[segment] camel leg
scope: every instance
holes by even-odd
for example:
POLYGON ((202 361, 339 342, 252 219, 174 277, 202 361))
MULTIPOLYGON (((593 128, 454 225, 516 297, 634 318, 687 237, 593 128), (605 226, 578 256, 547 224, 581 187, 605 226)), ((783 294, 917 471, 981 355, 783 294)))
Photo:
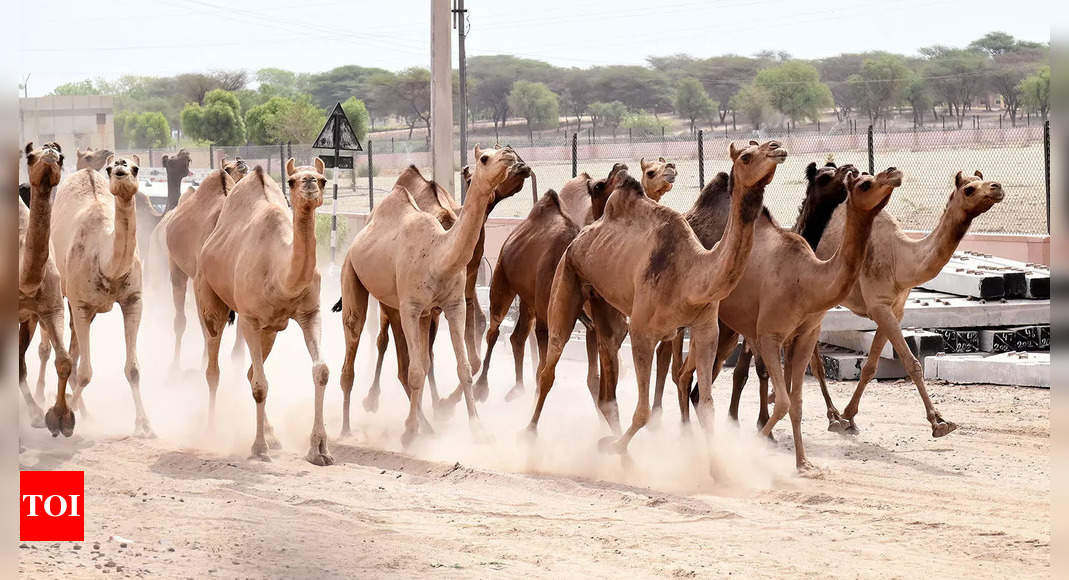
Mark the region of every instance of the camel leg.
POLYGON ((720 330, 716 320, 716 311, 714 310, 711 322, 701 325, 696 325, 691 328, 691 356, 694 360, 696 375, 696 388, 698 392, 698 399, 695 405, 695 409, 698 420, 706 434, 711 435, 713 430, 713 418, 714 406, 711 393, 714 375, 713 370, 717 357, 718 343, 720 336, 720 330))
POLYGON ((204 348, 207 361, 205 368, 205 375, 209 390, 209 429, 214 429, 215 404, 220 375, 219 358, 218 360, 222 331, 225 326, 228 312, 228 308, 215 298, 213 302, 215 316, 211 316, 203 303, 204 299, 198 299, 198 314, 201 324, 204 341, 204 348))
POLYGON ((72 335, 70 352, 74 361, 76 380, 71 407, 86 416, 86 411, 82 399, 84 390, 91 380, 93 373, 91 360, 90 325, 95 318, 95 314, 80 308, 70 305, 72 335))
POLYGON ((45 398, 46 377, 48 361, 51 355, 53 339, 48 335, 42 323, 40 330, 41 334, 38 348, 39 362, 39 372, 37 377, 35 395, 37 400, 43 403, 45 398))
POLYGON ((67 389, 72 369, 72 359, 66 347, 63 343, 63 319, 62 308, 54 312, 42 315, 39 320, 42 332, 41 341, 49 340, 56 354, 55 367, 58 379, 56 399, 52 408, 45 414, 45 422, 53 436, 60 433, 69 438, 73 433, 75 422, 74 414, 69 407, 67 399, 67 389))
POLYGON ((769 418, 768 407, 770 399, 769 392, 769 376, 766 363, 760 356, 756 356, 755 371, 758 377, 759 383, 759 410, 757 422, 757 426, 759 430, 766 424, 769 418))
MULTIPOLYGON (((474 389, 474 394, 477 401, 485 401, 489 395, 488 374, 492 352, 500 335, 500 325, 506 316, 516 294, 508 285, 501 268, 495 271, 490 288, 490 313, 489 328, 486 335, 486 349, 482 369, 474 389)), ((516 384, 522 385, 522 367, 517 367, 516 384)))
POLYGON ((610 450, 624 455, 632 438, 648 422, 650 415, 650 381, 654 352, 657 341, 646 335, 637 335, 632 331, 631 336, 631 345, 638 390, 638 400, 631 424, 625 433, 617 439, 610 437, 601 439, 598 446, 603 450, 610 450))
MULTIPOLYGON (((350 410, 351 394, 355 377, 355 360, 361 335, 367 314, 368 292, 359 280, 347 256, 342 267, 341 279, 342 301, 342 322, 345 340, 345 351, 341 373, 341 388, 343 396, 343 408, 341 436, 345 437, 351 433, 350 424, 350 410)), ((364 402, 364 408, 371 413, 378 409, 378 382, 377 379, 364 402)))
MULTIPOLYGON (((535 318, 534 331, 532 335, 535 339, 536 345, 535 353, 542 353, 542 359, 544 355, 548 348, 549 338, 549 331, 548 327, 544 321, 539 321, 535 318)), ((588 379, 588 388, 590 388, 590 384, 588 379)))
MULTIPOLYGON (((591 326, 586 327, 585 339, 586 353, 588 366, 587 371, 587 386, 596 407, 600 391, 599 355, 597 330, 591 326)), ((540 344, 540 350, 545 350, 543 349, 540 344)), ((548 328, 547 330, 547 339, 548 337, 548 328)))
POLYGON ((370 409, 365 408, 370 411, 377 410, 379 397, 381 391, 380 382, 384 359, 389 343, 390 320, 384 309, 380 307, 380 327, 376 340, 377 356, 374 374, 373 381, 365 401, 369 403, 370 409))
POLYGON ((235 364, 236 367, 240 368, 243 364, 244 357, 243 338, 240 332, 235 331, 235 337, 231 352, 231 359, 235 364))
POLYGON ((528 426, 528 432, 532 434, 537 431, 537 425, 544 406, 545 400, 554 383, 556 366, 582 309, 583 300, 579 279, 576 272, 570 265, 566 254, 559 263, 553 280, 547 316, 548 328, 548 344, 545 358, 541 361, 538 376, 538 395, 532 417, 528 426))
MULTIPOLYGON (((513 386, 505 395, 505 401, 511 401, 522 395, 525 389, 523 372, 524 344, 531 332, 532 325, 535 321, 535 316, 532 308, 521 299, 515 327, 510 337, 514 362, 515 381, 513 386)), ((532 349, 532 356, 536 356, 537 349, 532 349)))
POLYGON ((787 350, 785 369, 788 374, 787 379, 790 389, 790 403, 789 412, 792 428, 797 470, 804 473, 820 471, 806 457, 801 426, 803 405, 803 386, 805 371, 811 360, 813 349, 816 344, 819 333, 819 327, 809 331, 795 338, 787 350))
POLYGON ((829 419, 828 431, 837 432, 843 432, 846 426, 830 395, 827 385, 824 365, 820 353, 819 343, 814 346, 809 368, 819 384, 824 401, 826 405, 828 421, 829 419))
POLYGON ((33 336, 37 324, 32 320, 20 323, 19 328, 19 387, 27 406, 31 421, 31 426, 37 428, 45 427, 43 412, 31 393, 26 379, 27 375, 27 369, 25 355, 33 336))
POLYGON ((448 398, 443 400, 438 391, 434 366, 434 356, 433 351, 439 325, 439 317, 436 313, 425 317, 421 318, 421 332, 426 338, 424 357, 431 400, 436 413, 441 413, 443 417, 449 417, 452 413, 452 408, 460 399, 461 391, 459 386, 448 398))
POLYGON ((321 359, 319 343, 321 338, 321 322, 320 313, 318 309, 296 319, 302 330, 307 349, 312 361, 312 375, 315 392, 315 405, 313 426, 310 438, 310 447, 305 459, 315 465, 324 466, 334 464, 334 459, 329 452, 323 417, 323 404, 326 387, 329 377, 329 371, 327 366, 321 359))
POLYGON ((859 380, 851 399, 844 411, 842 418, 843 426, 842 432, 853 435, 859 432, 853 418, 857 411, 860 400, 868 383, 873 379, 877 371, 880 353, 887 342, 887 335, 878 327, 871 344, 869 353, 861 371, 859 380))
POLYGON ((188 276, 172 262, 170 266, 170 278, 173 302, 175 312, 173 325, 175 337, 173 355, 170 369, 173 374, 180 370, 181 355, 183 335, 186 327, 186 321, 185 306, 188 276))
POLYGON ((137 338, 142 310, 142 302, 140 294, 135 294, 120 304, 124 322, 126 353, 125 373, 129 384, 135 407, 135 437, 154 438, 155 436, 143 407, 140 389, 140 376, 137 352, 137 338))
POLYGON ((729 410, 729 415, 734 421, 738 422, 738 409, 741 396, 747 382, 749 373, 750 365, 754 357, 750 342, 745 339, 742 347, 733 372, 733 387, 729 410))
MULTIPOLYGON (((265 410, 263 427, 264 433, 264 439, 269 449, 275 450, 282 449, 281 443, 277 438, 265 410)), ((262 340, 261 353, 263 360, 266 360, 270 355, 277 336, 277 332, 261 332, 262 340)), ((247 378, 251 383, 253 379, 253 369, 250 364, 247 374, 247 378)), ((240 329, 238 334, 241 334, 240 329)))
MULTIPOLYGON (((481 368, 481 362, 478 350, 480 333, 478 326, 478 318, 482 317, 481 306, 478 302, 477 295, 473 292, 470 298, 465 298, 465 311, 464 315, 465 325, 464 341, 470 369, 477 373, 481 368)), ((485 318, 483 318, 483 326, 485 329, 485 318)))
POLYGON ((619 350, 628 331, 626 319, 610 305, 599 297, 592 296, 589 301, 593 321, 598 333, 598 342, 600 366, 598 409, 614 434, 620 434, 620 425, 617 398, 617 388, 619 369, 619 350))
MULTIPOLYGON (((408 383, 408 376, 410 355, 402 326, 400 315, 397 310, 386 307, 390 322, 391 329, 394 337, 398 371, 397 377, 407 397, 411 399, 412 393, 408 383)), ((421 404, 418 408, 420 427, 429 434, 434 434, 432 425, 426 417, 421 404)))
POLYGON ((425 365, 426 361, 424 344, 429 336, 421 331, 420 319, 424 310, 423 305, 413 304, 403 304, 400 310, 401 322, 410 355, 408 363, 408 383, 410 391, 410 410, 405 422, 405 430, 402 436, 402 444, 407 448, 417 434, 420 424, 420 411, 424 383, 426 379, 425 365))
POLYGON ((472 390, 472 368, 465 355, 465 304, 462 300, 443 306, 443 314, 445 315, 453 348, 457 363, 457 372, 460 383, 458 389, 462 390, 467 410, 470 427, 477 441, 484 442, 488 440, 488 435, 483 428, 479 419, 472 390))
POLYGON ((541 362, 544 358, 545 353, 540 351, 535 335, 530 335, 528 341, 528 349, 533 355, 529 358, 532 375, 536 377, 536 380, 541 368, 541 362))
POLYGON ((690 406, 688 384, 684 385, 681 379, 681 373, 685 365, 683 354, 684 331, 680 330, 673 341, 672 364, 671 373, 674 381, 677 385, 677 396, 680 415, 680 419, 683 424, 689 423, 690 417, 690 406))
POLYGON ((652 416, 659 416, 662 411, 662 401, 663 393, 671 361, 673 341, 662 341, 658 343, 656 350, 656 379, 653 403, 652 404, 652 416))
POLYGON ((264 461, 270 461, 264 430, 265 416, 265 407, 268 390, 268 384, 263 367, 264 361, 263 345, 265 341, 263 334, 247 317, 242 317, 238 322, 240 330, 244 336, 250 352, 251 364, 251 379, 250 384, 253 398, 256 404, 256 432, 254 442, 251 449, 250 459, 258 459, 264 461))
POLYGON ((756 342, 757 354, 765 361, 776 396, 773 412, 761 430, 762 435, 769 436, 776 423, 789 413, 790 402, 783 370, 783 366, 779 363, 782 340, 779 336, 771 335, 763 335, 758 337, 756 342), (767 363, 772 360, 772 364, 767 363))

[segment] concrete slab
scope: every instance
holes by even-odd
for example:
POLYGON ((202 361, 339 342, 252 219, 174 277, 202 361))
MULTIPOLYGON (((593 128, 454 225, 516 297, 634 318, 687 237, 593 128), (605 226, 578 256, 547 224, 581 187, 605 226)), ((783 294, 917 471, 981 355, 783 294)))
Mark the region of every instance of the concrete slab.
POLYGON ((939 379, 957 383, 980 383, 1021 386, 1050 387, 1050 353, 1004 353, 991 355, 983 354, 960 354, 931 356, 924 361, 925 377, 931 379, 939 379))

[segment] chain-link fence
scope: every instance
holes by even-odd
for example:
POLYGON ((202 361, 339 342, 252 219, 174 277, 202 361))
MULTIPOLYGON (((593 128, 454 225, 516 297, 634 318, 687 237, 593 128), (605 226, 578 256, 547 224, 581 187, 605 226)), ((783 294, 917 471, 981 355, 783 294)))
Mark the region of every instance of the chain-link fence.
MULTIPOLYGON (((801 133, 769 131, 699 133, 697 137, 683 139, 646 135, 641 138, 599 140, 593 133, 564 135, 512 144, 536 173, 539 194, 550 188, 559 189, 577 170, 597 178, 607 174, 615 162, 627 162, 637 175, 639 159, 663 157, 676 164, 677 176, 673 190, 661 201, 679 211, 687 211, 696 200, 703 182, 730 168, 728 145, 733 141, 778 139, 791 154, 766 191, 765 203, 780 224, 792 225, 805 191, 804 168, 810 162, 850 163, 869 171, 895 166, 905 173, 904 185, 897 190, 887 208, 908 229, 929 230, 935 227, 945 207, 955 172, 981 170, 986 178, 1002 182, 1008 198, 973 223, 973 232, 1042 234, 1048 232, 1049 180, 1049 124, 1015 127, 936 130, 885 133, 867 129, 801 133)), ((338 211, 365 213, 391 189, 397 175, 411 164, 430 176, 431 158, 430 152, 398 149, 397 143, 371 137, 362 153, 354 153, 354 169, 328 170, 328 176, 339 184, 338 211)), ((202 176, 228 157, 240 156, 250 165, 259 165, 279 180, 285 160, 293 156, 298 164, 310 164, 314 155, 327 152, 312 149, 310 145, 284 144, 268 146, 213 147, 189 150, 195 176, 202 176)), ((534 202, 530 180, 523 191, 497 205, 494 217, 525 217, 534 202)), ((162 181, 161 195, 165 195, 166 184, 162 166, 163 151, 136 151, 149 168, 147 177, 153 188, 162 181)), ((459 153, 454 162, 454 187, 459 191, 461 160, 459 153)), ((333 205, 329 199, 323 210, 328 212, 333 205)))

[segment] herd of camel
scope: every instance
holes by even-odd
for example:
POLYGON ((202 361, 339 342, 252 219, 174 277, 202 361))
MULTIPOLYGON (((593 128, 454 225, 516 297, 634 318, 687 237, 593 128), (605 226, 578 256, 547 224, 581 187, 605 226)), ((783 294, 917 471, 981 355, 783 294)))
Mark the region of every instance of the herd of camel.
MULTIPOLYGON (((764 191, 788 153, 777 141, 730 145, 731 169, 712 178, 690 210, 682 214, 658 203, 676 180, 674 163, 642 160, 639 180, 620 162, 602 179, 583 173, 542 196, 503 244, 490 286, 489 321, 477 301, 475 283, 484 252, 486 219, 497 203, 521 190, 533 171, 511 147, 474 148, 474 163, 462 171, 469 192, 463 207, 445 189, 409 166, 353 239, 342 265, 340 310, 344 334, 342 437, 350 433, 350 399, 356 374, 355 359, 371 295, 380 305, 377 369, 363 408, 377 411, 382 361, 392 331, 397 354, 398 378, 410 403, 401 442, 434 432, 422 409, 423 388, 429 377, 434 412, 448 414, 463 396, 474 437, 486 439, 476 407, 489 396, 487 371, 503 319, 518 296, 518 316, 512 338, 516 382, 504 397, 511 400, 524 393, 523 349, 532 329, 537 349, 537 396, 527 432, 534 434, 560 358, 578 320, 585 327, 588 387, 598 414, 613 434, 598 443, 602 450, 625 454, 632 438, 659 410, 668 372, 676 383, 681 420, 688 423, 692 404, 702 427, 710 434, 713 420, 712 382, 742 335, 745 344, 736 368, 729 413, 735 418, 751 360, 756 358, 760 387, 758 428, 768 438, 780 418, 790 415, 798 471, 816 470, 805 455, 801 432, 803 377, 809 366, 821 385, 831 431, 854 433, 861 395, 874 376, 883 346, 890 341, 920 394, 935 438, 958 427, 941 416, 927 394, 920 365, 904 341, 899 325, 909 290, 938 274, 975 218, 1004 198, 1001 184, 958 171, 938 227, 923 239, 910 238, 883 208, 904 177, 893 166, 873 176, 848 165, 809 163, 799 216, 791 229, 780 227, 763 205, 764 191), (878 329, 853 397, 841 413, 828 394, 816 344, 824 314, 838 304, 875 321, 878 329), (620 346, 629 335, 639 398, 630 426, 622 432, 616 400, 620 346), (460 383, 452 393, 440 397, 433 376, 433 341, 444 314, 460 383), (484 361, 478 349, 486 329, 484 361)), ((247 374, 257 410, 253 456, 266 460, 279 445, 265 412, 269 383, 263 367, 277 336, 293 319, 300 325, 311 360, 316 405, 307 460, 318 465, 333 464, 323 420, 323 401, 329 373, 321 353, 320 274, 316 261, 315 213, 322 204, 326 182, 322 160, 298 168, 291 158, 284 169, 289 196, 258 166, 251 169, 241 160, 227 160, 162 215, 139 212, 138 156, 78 150, 77 170, 62 178, 64 156, 58 143, 25 146, 29 192, 19 204, 19 384, 33 426, 71 437, 92 374, 90 324, 118 303, 124 319, 127 377, 136 409, 135 436, 154 436, 141 401, 137 346, 143 286, 141 253, 167 273, 175 306, 173 368, 181 358, 187 286, 191 283, 205 343, 210 416, 214 416, 221 336, 228 323, 237 323, 236 360, 245 344, 252 360, 247 374), (35 397, 28 387, 25 353, 38 326, 41 330, 41 368, 35 397), (53 350, 58 384, 54 404, 43 413, 45 364, 53 350), (64 297, 72 335, 69 345, 64 342, 64 297), (149 231, 138 248, 138 225, 149 231)))

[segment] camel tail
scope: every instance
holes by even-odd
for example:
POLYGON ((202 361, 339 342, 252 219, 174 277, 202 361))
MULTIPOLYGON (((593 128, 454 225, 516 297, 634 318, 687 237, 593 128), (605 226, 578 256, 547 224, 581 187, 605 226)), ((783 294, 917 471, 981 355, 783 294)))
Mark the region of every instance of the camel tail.
POLYGON ((236 319, 236 312, 232 310, 230 310, 228 314, 227 323, 228 325, 232 325, 235 323, 236 319))
POLYGON ((334 312, 341 312, 343 308, 343 298, 339 297, 338 301, 332 306, 331 311, 334 312))

